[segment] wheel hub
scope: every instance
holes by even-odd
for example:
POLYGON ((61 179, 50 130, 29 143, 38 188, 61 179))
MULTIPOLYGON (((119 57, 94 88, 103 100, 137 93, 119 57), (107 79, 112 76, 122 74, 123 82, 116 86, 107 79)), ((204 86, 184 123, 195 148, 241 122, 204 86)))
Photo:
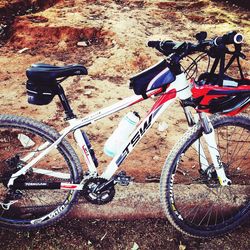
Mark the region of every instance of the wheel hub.
MULTIPOLYGON (((206 171, 201 170, 200 172, 202 177, 203 178, 206 185, 211 188, 217 188, 221 185, 220 184, 214 165, 215 164, 211 164, 206 170, 206 171)), ((229 165, 223 162, 222 162, 224 170, 227 171, 229 167, 229 165)))

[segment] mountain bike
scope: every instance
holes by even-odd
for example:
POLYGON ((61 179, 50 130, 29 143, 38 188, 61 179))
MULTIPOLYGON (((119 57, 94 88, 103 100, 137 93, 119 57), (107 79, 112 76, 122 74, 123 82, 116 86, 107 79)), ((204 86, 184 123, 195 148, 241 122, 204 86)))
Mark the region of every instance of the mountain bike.
POLYGON ((69 65, 62 67, 45 64, 34 64, 26 72, 28 79, 27 84, 28 102, 35 105, 48 105, 56 95, 60 98, 69 125, 59 133, 47 125, 29 118, 11 115, 0 115, 0 222, 1 227, 15 229, 32 229, 50 225, 65 216, 81 194, 91 204, 101 205, 111 202, 115 195, 115 184, 128 185, 131 180, 124 171, 117 173, 118 169, 148 130, 166 109, 178 98, 190 127, 177 143, 169 154, 163 167, 160 183, 161 199, 167 218, 180 231, 194 237, 211 237, 226 233, 249 219, 250 203, 249 158, 250 144, 250 117, 246 114, 238 114, 250 104, 250 79, 245 79, 240 66, 240 58, 244 58, 241 48, 243 37, 240 33, 232 32, 208 41, 206 32, 201 32, 196 35, 197 42, 149 41, 148 46, 156 49, 164 55, 164 59, 148 69, 130 78, 130 87, 134 90, 135 94, 107 107, 81 118, 77 118, 70 106, 61 84, 68 76, 87 75, 87 69, 81 65, 69 65), (147 114, 136 126, 119 148, 101 175, 97 173, 98 160, 87 135, 83 128, 107 116, 153 97, 157 99, 147 114), (195 79, 187 80, 189 73, 206 54, 213 62, 212 67, 195 79), (78 157, 66 138, 71 132, 83 155, 87 168, 84 173, 78 157), (236 79, 226 75, 226 71, 234 61, 238 62, 241 79, 236 79), (184 71, 181 65, 181 60, 196 53, 200 53, 184 71), (230 55, 230 59, 226 65, 225 57, 230 55))

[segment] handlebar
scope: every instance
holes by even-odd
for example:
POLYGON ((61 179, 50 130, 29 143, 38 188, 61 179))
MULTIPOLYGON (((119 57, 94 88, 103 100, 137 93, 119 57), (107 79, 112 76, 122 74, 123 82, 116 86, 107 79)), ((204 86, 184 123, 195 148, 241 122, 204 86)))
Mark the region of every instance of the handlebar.
POLYGON ((156 49, 162 53, 166 56, 168 56, 174 53, 175 55, 179 57, 179 60, 193 53, 198 52, 207 52, 206 49, 208 46, 212 47, 225 46, 231 44, 238 45, 242 43, 243 41, 243 35, 234 31, 226 34, 220 37, 217 37, 213 39, 209 40, 205 40, 206 36, 206 32, 201 32, 196 35, 198 42, 197 44, 193 44, 189 42, 178 43, 171 41, 162 41, 158 40, 154 41, 148 41, 148 46, 156 49), (202 36, 202 39, 197 38, 202 36))
POLYGON ((213 41, 215 46, 218 46, 222 44, 222 45, 237 44, 241 44, 243 41, 243 35, 239 33, 234 32, 230 32, 220 37, 216 37, 213 41))

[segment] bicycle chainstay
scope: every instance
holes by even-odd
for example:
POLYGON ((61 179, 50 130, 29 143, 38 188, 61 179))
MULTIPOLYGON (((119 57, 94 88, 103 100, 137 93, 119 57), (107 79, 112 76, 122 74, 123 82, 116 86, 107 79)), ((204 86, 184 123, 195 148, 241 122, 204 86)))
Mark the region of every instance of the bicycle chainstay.
MULTIPOLYGON (((49 207, 53 207, 63 205, 65 204, 63 202, 59 202, 55 204, 38 205, 32 206, 22 206, 22 208, 27 208, 27 209, 31 208, 35 208, 39 207, 40 208, 44 207, 48 208, 49 207)), ((32 181, 32 183, 40 183, 44 182, 49 183, 58 182, 62 182, 62 179, 56 178, 53 178, 49 179, 40 179, 36 181, 32 181)), ((9 180, 9 178, 7 177, 0 177, 0 183, 8 182, 9 180)), ((17 190, 21 192, 22 192, 22 190, 16 189, 8 189, 6 186, 6 195, 8 195, 8 192, 12 190, 12 191, 16 191, 17 190)), ((80 203, 78 200, 76 201, 71 202, 71 204, 78 204, 80 203)), ((80 192, 83 190, 78 190, 80 194, 80 192)), ((15 199, 18 201, 20 199, 15 199)), ((50 190, 48 189, 43 189, 46 190, 50 190)), ((86 182, 88 179, 85 180, 85 181, 86 182)), ((27 180, 26 180, 27 182, 29 181, 27 180)), ((53 190, 52 188, 51 190, 53 190)), ((23 198, 19 198, 21 199, 23 198)))
MULTIPOLYGON (((82 179, 83 185, 83 189, 81 190, 77 190, 79 191, 80 197, 82 197, 88 202, 89 202, 93 204, 100 205, 105 204, 113 200, 113 198, 115 194, 114 187, 112 189, 111 196, 104 201, 103 202, 99 200, 95 201, 91 201, 90 197, 87 194, 89 190, 89 183, 93 182, 94 184, 96 180, 102 180, 101 183, 104 183, 104 179, 97 177, 92 177, 88 175, 87 175, 82 179)), ((0 182, 2 183, 6 182, 6 196, 9 195, 10 191, 18 191, 21 198, 15 199, 9 199, 9 201, 13 201, 15 200, 18 202, 19 199, 22 199, 22 190, 18 189, 9 189, 7 188, 7 184, 10 178, 6 177, 0 177, 0 182)), ((36 208, 40 207, 38 208, 47 207, 45 208, 59 206, 64 204, 63 202, 59 202, 55 204, 38 205, 30 206, 23 206, 21 207, 27 209, 36 208)), ((32 183, 43 183, 43 182, 47 183, 51 183, 56 182, 61 183, 63 179, 55 178, 51 178, 49 179, 40 179, 36 181, 32 181, 32 183)), ((74 201, 70 203, 72 204, 80 204, 79 200, 77 198, 77 201, 74 201)), ((56 190, 54 189, 43 189, 46 190, 56 190)), ((30 180, 23 180, 27 182, 30 180)), ((33 189, 28 189, 31 190, 33 189)))

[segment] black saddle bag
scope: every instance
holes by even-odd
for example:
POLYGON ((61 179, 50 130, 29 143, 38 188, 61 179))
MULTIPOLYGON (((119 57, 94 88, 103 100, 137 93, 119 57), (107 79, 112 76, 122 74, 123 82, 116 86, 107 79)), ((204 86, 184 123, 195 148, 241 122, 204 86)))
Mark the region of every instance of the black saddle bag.
POLYGON ((26 86, 28 97, 28 103, 36 105, 45 105, 49 104, 57 93, 57 86, 56 79, 49 79, 51 80, 43 81, 36 81, 28 80, 26 84, 26 86))

